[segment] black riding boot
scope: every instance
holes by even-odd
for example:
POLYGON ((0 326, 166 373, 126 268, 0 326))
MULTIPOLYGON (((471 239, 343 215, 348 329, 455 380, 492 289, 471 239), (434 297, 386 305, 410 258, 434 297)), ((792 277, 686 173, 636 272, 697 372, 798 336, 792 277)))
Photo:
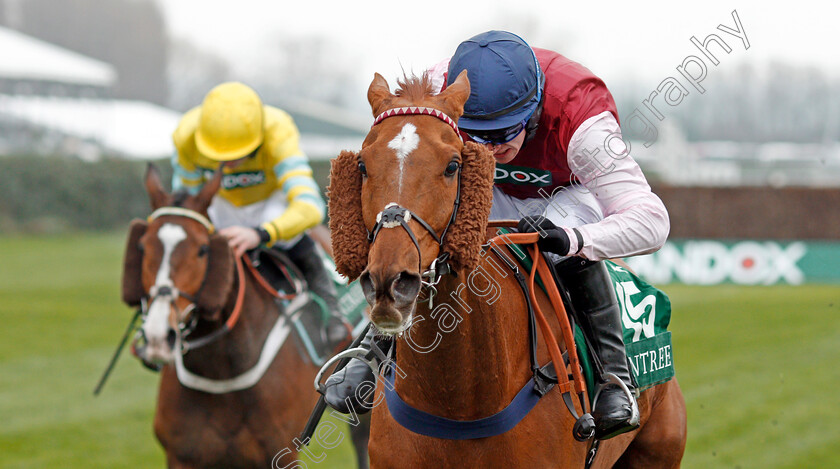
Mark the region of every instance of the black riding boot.
MULTIPOLYGON (((351 359, 346 366, 329 377, 325 383, 325 400, 329 406, 338 411, 347 414, 351 413, 350 405, 357 414, 365 414, 371 410, 374 396, 372 392, 367 395, 364 403, 360 403, 356 391, 363 382, 375 383, 375 377, 372 369, 360 359, 351 359)), ((375 329, 371 327, 358 346, 370 351, 373 343, 386 354, 391 346, 391 339, 374 339, 375 329)), ((374 362, 378 364, 378 360, 374 357, 374 362)))
MULTIPOLYGON (((563 284, 568 290, 578 320, 602 365, 605 374, 612 373, 632 391, 630 401, 622 388, 615 383, 605 385, 598 396, 592 414, 596 424, 595 439, 607 439, 639 427, 638 408, 632 393, 634 389, 626 355, 619 308, 606 265, 602 262, 576 260, 563 262, 557 268, 563 284)), ((601 376, 601 383, 610 383, 606 376, 601 376)))
POLYGON ((301 271, 311 292, 321 298, 326 305, 329 314, 327 318, 321 317, 322 325, 331 348, 350 337, 350 332, 340 314, 335 286, 326 269, 320 254, 316 248, 314 241, 308 236, 304 235, 302 239, 286 252, 288 256, 301 271))

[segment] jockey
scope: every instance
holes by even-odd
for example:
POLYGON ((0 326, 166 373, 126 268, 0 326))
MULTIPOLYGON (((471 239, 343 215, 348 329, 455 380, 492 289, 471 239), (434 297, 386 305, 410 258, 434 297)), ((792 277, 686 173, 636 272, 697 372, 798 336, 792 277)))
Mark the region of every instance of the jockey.
POLYGON ((173 155, 173 191, 184 190, 194 194, 221 168, 224 174, 221 187, 208 209, 209 218, 225 237, 237 257, 261 245, 282 250, 302 272, 310 290, 323 299, 332 318, 323 324, 329 343, 335 344, 347 338, 348 329, 340 318, 335 288, 312 239, 305 231, 321 223, 324 217, 325 205, 307 159, 299 147, 299 133, 291 117, 282 110, 263 104, 254 90, 242 83, 230 82, 216 86, 206 96, 202 105, 186 112, 172 136, 177 153, 173 155))
MULTIPOLYGON (((649 253, 661 248, 669 232, 669 216, 662 202, 652 191, 622 138, 615 102, 604 83, 583 66, 549 50, 533 49, 517 35, 501 31, 487 31, 461 43, 452 58, 432 68, 430 77, 442 86, 452 83, 460 72, 467 69, 471 91, 458 125, 464 136, 491 149, 497 163, 490 219, 517 219, 519 232, 539 232, 538 246, 552 257, 559 277, 570 295, 573 308, 606 374, 612 373, 632 392, 633 384, 624 347, 620 311, 608 272, 602 260, 649 253)), ((617 384, 605 384, 592 413, 596 423, 596 438, 604 439, 638 428, 637 402, 617 384)), ((352 360, 348 366, 327 381, 327 401, 336 409, 359 381, 374 379, 368 367, 358 360, 352 360)), ((602 375, 601 383, 611 382, 602 375)))

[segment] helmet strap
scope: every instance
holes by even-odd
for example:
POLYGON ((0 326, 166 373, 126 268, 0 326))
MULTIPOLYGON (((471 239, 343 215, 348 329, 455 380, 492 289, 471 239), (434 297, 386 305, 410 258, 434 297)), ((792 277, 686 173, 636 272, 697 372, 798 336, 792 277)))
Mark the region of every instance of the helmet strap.
POLYGON ((523 145, 528 142, 532 140, 535 136, 538 129, 539 123, 543 109, 545 98, 545 93, 543 92, 538 105, 526 123, 525 128, 526 133, 523 145))
POLYGON ((534 53, 534 59, 536 63, 536 69, 539 76, 538 92, 540 97, 536 108, 527 121, 525 127, 526 134, 523 145, 533 139, 536 134, 543 109, 545 98, 545 76, 534 53))

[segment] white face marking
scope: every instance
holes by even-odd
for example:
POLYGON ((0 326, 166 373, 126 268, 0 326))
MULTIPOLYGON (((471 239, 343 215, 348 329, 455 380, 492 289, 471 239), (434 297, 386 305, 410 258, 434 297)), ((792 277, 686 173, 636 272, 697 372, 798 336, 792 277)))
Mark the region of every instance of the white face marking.
POLYGON ((404 164, 406 159, 411 152, 417 148, 420 140, 416 132, 416 127, 410 123, 406 123, 399 133, 388 145, 389 148, 395 150, 399 165, 400 170, 398 185, 399 190, 401 193, 401 186, 404 169, 404 164))
POLYGON ((162 226, 158 232, 158 237, 163 245, 164 251, 160 267, 156 277, 156 285, 160 286, 165 285, 172 286, 172 281, 170 277, 170 261, 171 255, 178 243, 187 238, 186 233, 182 227, 178 225, 167 223, 162 226))
MULTIPOLYGON (((171 276, 171 256, 177 244, 188 237, 182 226, 166 223, 158 230, 158 237, 163 245, 163 255, 155 281, 155 287, 174 286, 171 276)), ((170 297, 158 297, 150 304, 148 315, 143 326, 144 334, 152 347, 152 342, 163 344, 166 340, 169 329, 170 297)))

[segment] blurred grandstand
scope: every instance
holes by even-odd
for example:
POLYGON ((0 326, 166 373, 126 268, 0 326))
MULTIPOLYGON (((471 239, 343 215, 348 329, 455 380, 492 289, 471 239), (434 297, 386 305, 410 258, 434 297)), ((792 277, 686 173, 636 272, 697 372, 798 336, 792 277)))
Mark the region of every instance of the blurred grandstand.
MULTIPOLYGON (((0 63, 0 155, 19 154, 60 155, 74 156, 90 162, 106 154, 136 159, 156 159, 172 154, 171 134, 180 118, 180 113, 150 102, 112 98, 112 91, 119 77, 111 65, 0 26, 0 48, 7 59, 0 63)), ((290 112, 301 130, 303 150, 314 160, 331 159, 343 149, 358 147, 370 124, 369 119, 322 103, 290 99, 283 103, 272 103, 290 112)))
MULTIPOLYGON (((817 87, 804 95, 822 97, 801 102, 774 95, 777 82, 769 82, 750 95, 726 89, 741 83, 737 78, 719 82, 720 95, 709 94, 678 109, 674 116, 650 122, 657 127, 653 141, 632 140, 631 154, 639 161, 654 189, 670 210, 672 239, 659 253, 631 259, 632 267, 657 282, 766 284, 816 282, 840 283, 840 276, 832 266, 840 262, 840 219, 833 215, 840 198, 840 135, 834 122, 839 118, 840 84, 817 87)), ((0 183, 14 189, 0 207, 0 231, 38 230, 32 226, 104 228, 124 225, 131 216, 146 211, 146 197, 138 183, 142 165, 131 160, 161 160, 173 154, 170 136, 182 114, 136 94, 126 94, 117 66, 58 46, 11 29, 0 27, 0 47, 6 59, 0 63, 0 156, 9 155, 0 183), (100 191, 107 189, 118 202, 106 210, 100 191), (53 157, 50 170, 30 156, 53 157), (90 164, 66 165, 67 160, 108 163, 98 166, 90 164), (31 187, 49 188, 33 198, 31 187), (105 162, 104 157, 117 157, 116 161, 105 162)), ((343 109, 296 92, 296 88, 273 90, 266 84, 267 102, 289 111, 301 131, 301 146, 313 162, 316 179, 323 188, 327 186, 328 161, 344 149, 358 149, 371 124, 371 115, 343 109)), ((797 70, 778 66, 765 75, 780 80, 799 76, 797 70)), ((803 74, 797 83, 819 83, 819 75, 803 74)), ((751 69, 744 69, 737 74, 750 77, 751 69)))
POLYGON ((706 186, 835 187, 840 186, 840 143, 833 141, 822 143, 759 142, 711 141, 688 141, 680 127, 666 120, 660 127, 658 138, 652 146, 646 147, 640 142, 633 142, 632 155, 644 168, 649 177, 669 185, 680 186, 706 186))

